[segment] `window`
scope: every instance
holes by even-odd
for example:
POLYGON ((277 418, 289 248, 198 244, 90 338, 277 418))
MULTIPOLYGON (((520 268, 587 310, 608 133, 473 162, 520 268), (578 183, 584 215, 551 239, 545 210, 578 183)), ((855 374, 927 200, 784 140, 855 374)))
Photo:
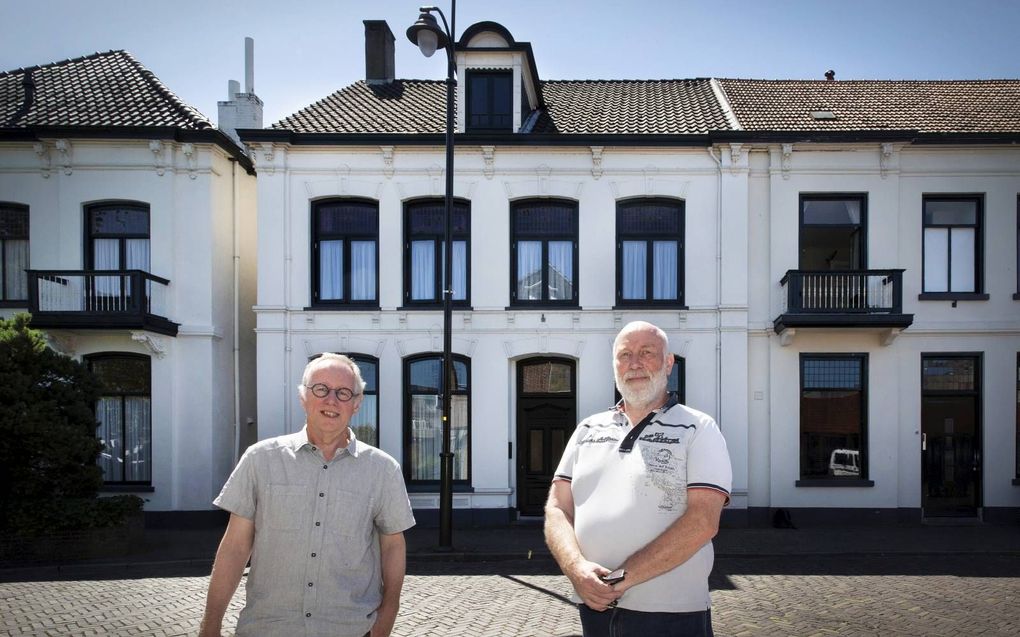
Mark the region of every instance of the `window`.
POLYGON ((680 201, 660 199, 621 202, 617 204, 617 304, 622 305, 663 305, 673 307, 683 304, 683 252, 684 204, 680 201))
MULTIPOLYGON (((674 393, 677 395, 677 399, 681 404, 686 404, 685 379, 685 359, 679 355, 673 354, 674 364, 669 375, 667 382, 667 392, 674 393)), ((622 398, 614 383, 614 399, 617 404, 622 398)))
POLYGON ((0 203, 0 303, 27 300, 28 296, 26 269, 30 267, 29 262, 29 210, 27 206, 8 203, 0 203))
MULTIPOLYGON (((442 357, 429 355, 406 360, 404 374, 405 394, 404 398, 405 420, 404 469, 408 483, 437 484, 440 479, 440 455, 443 443, 442 417, 442 357)), ((454 355, 454 373, 456 381, 451 391, 451 450, 454 454, 452 480, 456 483, 467 484, 469 480, 470 410, 470 367, 468 359, 454 355)))
POLYGON ((867 354, 831 355, 801 354, 800 439, 800 475, 803 480, 828 480, 867 479, 866 439, 866 396, 867 354))
POLYGON ((865 249, 866 198, 862 195, 802 195, 800 217, 800 244, 799 269, 808 271, 857 270, 866 269, 865 249))
POLYGON ((924 197, 923 206, 923 298, 964 298, 988 298, 983 292, 982 267, 982 200, 978 197, 940 197, 924 197))
POLYGON ((88 357, 90 368, 99 377, 102 387, 102 393, 96 405, 96 416, 99 423, 97 433, 104 447, 97 461, 103 471, 105 483, 147 485, 151 483, 151 387, 150 359, 145 356, 126 354, 103 354, 88 357))
POLYGON ((329 200, 314 203, 312 210, 313 243, 312 247, 313 303, 318 304, 376 307, 378 303, 377 289, 378 283, 378 260, 377 249, 379 228, 378 217, 378 206, 376 202, 359 200, 329 200))
MULTIPOLYGON (((440 305, 443 300, 445 265, 445 204, 443 200, 408 203, 405 209, 405 303, 409 305, 440 305)), ((454 304, 467 305, 469 297, 470 227, 470 209, 468 203, 455 201, 452 210, 453 261, 452 265, 453 293, 452 300, 454 304)))
MULTIPOLYGON (((134 269, 150 272, 150 229, 148 205, 135 203, 111 203, 91 206, 87 209, 88 246, 86 251, 88 269, 97 270, 129 270, 134 269)), ((113 281, 120 280, 113 277, 102 277, 113 281)))
POLYGON ((1014 300, 1020 300, 1020 195, 1017 196, 1017 222, 1016 245, 1017 279, 1017 292, 1013 297, 1014 300))
POLYGON ((511 302, 515 305, 553 305, 576 306, 578 295, 575 274, 577 267, 578 210, 575 202, 546 199, 514 203, 511 208, 511 267, 512 277, 511 302))
POLYGON ((466 127, 468 131, 498 131, 511 132, 513 124, 512 77, 511 72, 469 71, 467 75, 467 123, 466 127))

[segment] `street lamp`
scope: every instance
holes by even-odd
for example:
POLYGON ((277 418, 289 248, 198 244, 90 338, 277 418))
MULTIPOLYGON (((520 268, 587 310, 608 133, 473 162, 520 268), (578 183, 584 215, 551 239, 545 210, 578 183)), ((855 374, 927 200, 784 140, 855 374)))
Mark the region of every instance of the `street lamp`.
POLYGON ((452 213, 454 158, 454 91, 456 86, 455 73, 454 44, 456 0, 451 0, 451 23, 447 24, 446 17, 437 6, 421 6, 419 18, 406 32, 409 40, 418 47, 426 57, 431 57, 439 47, 445 49, 447 57, 446 104, 446 161, 444 261, 443 293, 443 349, 442 446, 440 470, 440 531, 439 548, 452 549, 452 477, 453 453, 451 449, 451 391, 455 380, 452 357, 452 284, 452 213), (439 26, 432 12, 438 13, 443 23, 443 28, 439 26))

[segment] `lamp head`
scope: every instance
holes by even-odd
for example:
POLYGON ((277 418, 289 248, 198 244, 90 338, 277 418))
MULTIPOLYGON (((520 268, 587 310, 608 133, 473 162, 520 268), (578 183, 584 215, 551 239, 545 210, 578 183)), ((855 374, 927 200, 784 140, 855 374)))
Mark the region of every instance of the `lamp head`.
POLYGON ((435 18, 431 13, 432 7, 422 7, 418 20, 408 28, 406 33, 409 40, 418 47, 426 57, 431 57, 438 48, 445 48, 450 40, 439 26, 435 18))

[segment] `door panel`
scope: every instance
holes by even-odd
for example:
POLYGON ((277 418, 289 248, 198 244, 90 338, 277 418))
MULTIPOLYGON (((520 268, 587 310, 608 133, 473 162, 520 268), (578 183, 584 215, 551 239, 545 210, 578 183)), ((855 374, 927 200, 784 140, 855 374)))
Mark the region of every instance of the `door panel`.
POLYGON ((541 516, 553 476, 566 444, 576 425, 576 402, 574 362, 568 359, 538 358, 519 362, 517 369, 517 504, 520 516, 541 516))

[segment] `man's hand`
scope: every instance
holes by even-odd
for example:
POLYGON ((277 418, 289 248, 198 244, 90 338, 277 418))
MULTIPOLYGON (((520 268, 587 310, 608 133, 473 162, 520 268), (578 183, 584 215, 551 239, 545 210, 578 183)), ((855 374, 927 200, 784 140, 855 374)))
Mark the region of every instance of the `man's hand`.
POLYGON ((586 605, 593 610, 603 611, 622 596, 623 592, 615 590, 613 586, 603 581, 601 577, 610 573, 610 569, 604 567, 596 563, 585 560, 580 560, 563 570, 579 596, 586 605))
POLYGON ((377 608, 377 618, 370 631, 370 637, 389 637, 394 626, 397 615, 397 609, 387 609, 385 604, 377 608))

